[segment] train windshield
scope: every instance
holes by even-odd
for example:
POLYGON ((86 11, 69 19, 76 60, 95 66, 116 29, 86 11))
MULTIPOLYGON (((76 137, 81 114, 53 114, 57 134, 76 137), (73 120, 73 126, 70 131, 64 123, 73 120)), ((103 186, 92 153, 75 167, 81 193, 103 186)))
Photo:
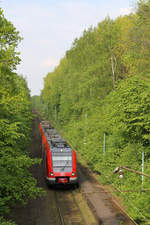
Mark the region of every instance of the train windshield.
POLYGON ((72 170, 72 150, 70 149, 60 149, 56 148, 58 149, 54 149, 52 150, 52 154, 53 170, 55 172, 71 172, 72 170))

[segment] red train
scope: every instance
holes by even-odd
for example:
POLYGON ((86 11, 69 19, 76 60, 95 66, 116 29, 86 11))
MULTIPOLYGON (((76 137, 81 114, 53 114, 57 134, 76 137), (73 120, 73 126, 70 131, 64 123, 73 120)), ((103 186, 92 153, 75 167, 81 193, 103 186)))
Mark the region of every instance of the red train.
POLYGON ((50 126, 49 122, 45 121, 42 121, 39 125, 40 132, 42 137, 42 156, 44 164, 45 170, 45 175, 47 183, 51 185, 54 184, 72 184, 78 187, 77 167, 76 164, 76 153, 57 132, 54 128, 50 126))

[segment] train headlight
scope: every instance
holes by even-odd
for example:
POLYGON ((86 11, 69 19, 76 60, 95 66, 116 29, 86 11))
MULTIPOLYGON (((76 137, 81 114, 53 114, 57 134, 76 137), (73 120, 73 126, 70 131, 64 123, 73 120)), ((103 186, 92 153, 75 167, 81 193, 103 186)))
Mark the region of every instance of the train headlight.
POLYGON ((72 172, 72 176, 75 176, 77 174, 74 172, 72 172))
POLYGON ((50 171, 50 176, 54 176, 55 175, 51 172, 50 171))

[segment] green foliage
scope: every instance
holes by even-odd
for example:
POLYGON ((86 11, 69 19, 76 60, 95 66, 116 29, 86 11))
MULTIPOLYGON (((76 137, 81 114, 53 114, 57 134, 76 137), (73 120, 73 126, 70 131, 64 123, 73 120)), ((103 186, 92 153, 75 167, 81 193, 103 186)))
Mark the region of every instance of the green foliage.
POLYGON ((4 69, 7 67, 11 68, 12 69, 16 68, 16 65, 20 62, 20 58, 18 57, 19 53, 15 50, 21 40, 21 38, 19 35, 19 33, 10 21, 9 21, 4 17, 2 9, 0 9, 0 47, 1 51, 0 58, 0 66, 3 70, 4 69))
POLYGON ((0 218, 0 225, 17 225, 15 223, 11 221, 8 221, 4 220, 1 216, 0 218))
POLYGON ((0 46, 1 50, 0 59, 0 125, 0 225, 14 225, 13 222, 6 221, 1 217, 5 214, 9 212, 10 208, 18 202, 25 204, 30 199, 40 195, 44 192, 41 189, 36 187, 37 181, 34 179, 28 169, 34 164, 40 163, 39 159, 31 159, 28 155, 27 150, 29 146, 30 142, 32 119, 31 102, 29 90, 26 82, 24 78, 18 75, 13 71, 16 67, 20 60, 16 51, 16 48, 21 39, 19 33, 13 25, 4 16, 0 8, 0 46))
POLYGON ((109 123, 108 126, 108 131, 109 129, 111 134, 116 132, 118 137, 119 132, 121 136, 123 136, 126 142, 129 142, 131 139, 133 143, 139 143, 139 142, 143 144, 143 146, 148 147, 150 143, 150 135, 149 137, 150 129, 150 120, 149 116, 150 112, 150 104, 149 100, 150 96, 150 91, 149 93, 150 87, 149 80, 142 80, 137 77, 134 76, 131 80, 131 78, 122 82, 116 90, 116 91, 109 95, 107 102, 108 106, 106 105, 109 123), (116 127, 115 132, 110 130, 112 127, 116 127), (112 101, 115 106, 112 110, 112 101))
POLYGON ((43 100, 41 96, 34 95, 36 96, 32 96, 31 99, 32 104, 32 108, 35 112, 39 114, 40 113, 39 117, 40 116, 41 116, 43 120, 46 119, 47 115, 48 117, 48 107, 47 105, 43 103, 43 100))

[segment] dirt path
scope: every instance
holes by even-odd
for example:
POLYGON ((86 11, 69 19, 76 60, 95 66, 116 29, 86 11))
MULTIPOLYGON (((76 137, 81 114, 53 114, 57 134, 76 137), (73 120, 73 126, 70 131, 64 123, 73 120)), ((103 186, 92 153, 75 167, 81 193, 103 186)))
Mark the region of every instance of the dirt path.
POLYGON ((91 208, 94 212, 98 219, 100 224, 105 225, 135 225, 134 221, 131 220, 117 205, 112 199, 111 195, 107 194, 104 189, 99 183, 96 179, 92 172, 88 170, 88 168, 83 166, 83 165, 78 164, 79 171, 80 175, 80 187, 81 191, 87 200, 87 201, 90 205, 91 208))
MULTIPOLYGON (((79 165, 79 169, 80 189, 73 190, 75 198, 78 203, 81 212, 79 213, 77 209, 74 209, 75 206, 72 199, 71 195, 68 191, 63 194, 62 190, 57 194, 61 195, 59 199, 60 208, 64 211, 65 225, 84 225, 80 218, 80 213, 82 213, 84 217, 86 225, 96 225, 100 224, 107 225, 132 225, 128 219, 120 212, 110 200, 106 193, 94 193, 101 190, 98 184, 92 177, 88 175, 88 170, 81 165, 79 165), (85 194, 89 192, 92 194, 85 194), (95 218, 94 213, 96 216, 95 218)), ((42 165, 35 165, 31 170, 33 175, 38 181, 38 186, 43 187, 46 193, 47 194, 43 197, 35 200, 31 200, 27 206, 23 207, 19 205, 15 207, 12 211, 10 218, 14 221, 19 225, 61 225, 58 211, 58 207, 56 201, 55 192, 59 190, 50 189, 46 186, 44 178, 44 174, 42 165)), ((30 156, 33 158, 41 158, 41 139, 38 128, 38 120, 37 118, 33 121, 32 138, 32 142, 30 148, 30 156)))

